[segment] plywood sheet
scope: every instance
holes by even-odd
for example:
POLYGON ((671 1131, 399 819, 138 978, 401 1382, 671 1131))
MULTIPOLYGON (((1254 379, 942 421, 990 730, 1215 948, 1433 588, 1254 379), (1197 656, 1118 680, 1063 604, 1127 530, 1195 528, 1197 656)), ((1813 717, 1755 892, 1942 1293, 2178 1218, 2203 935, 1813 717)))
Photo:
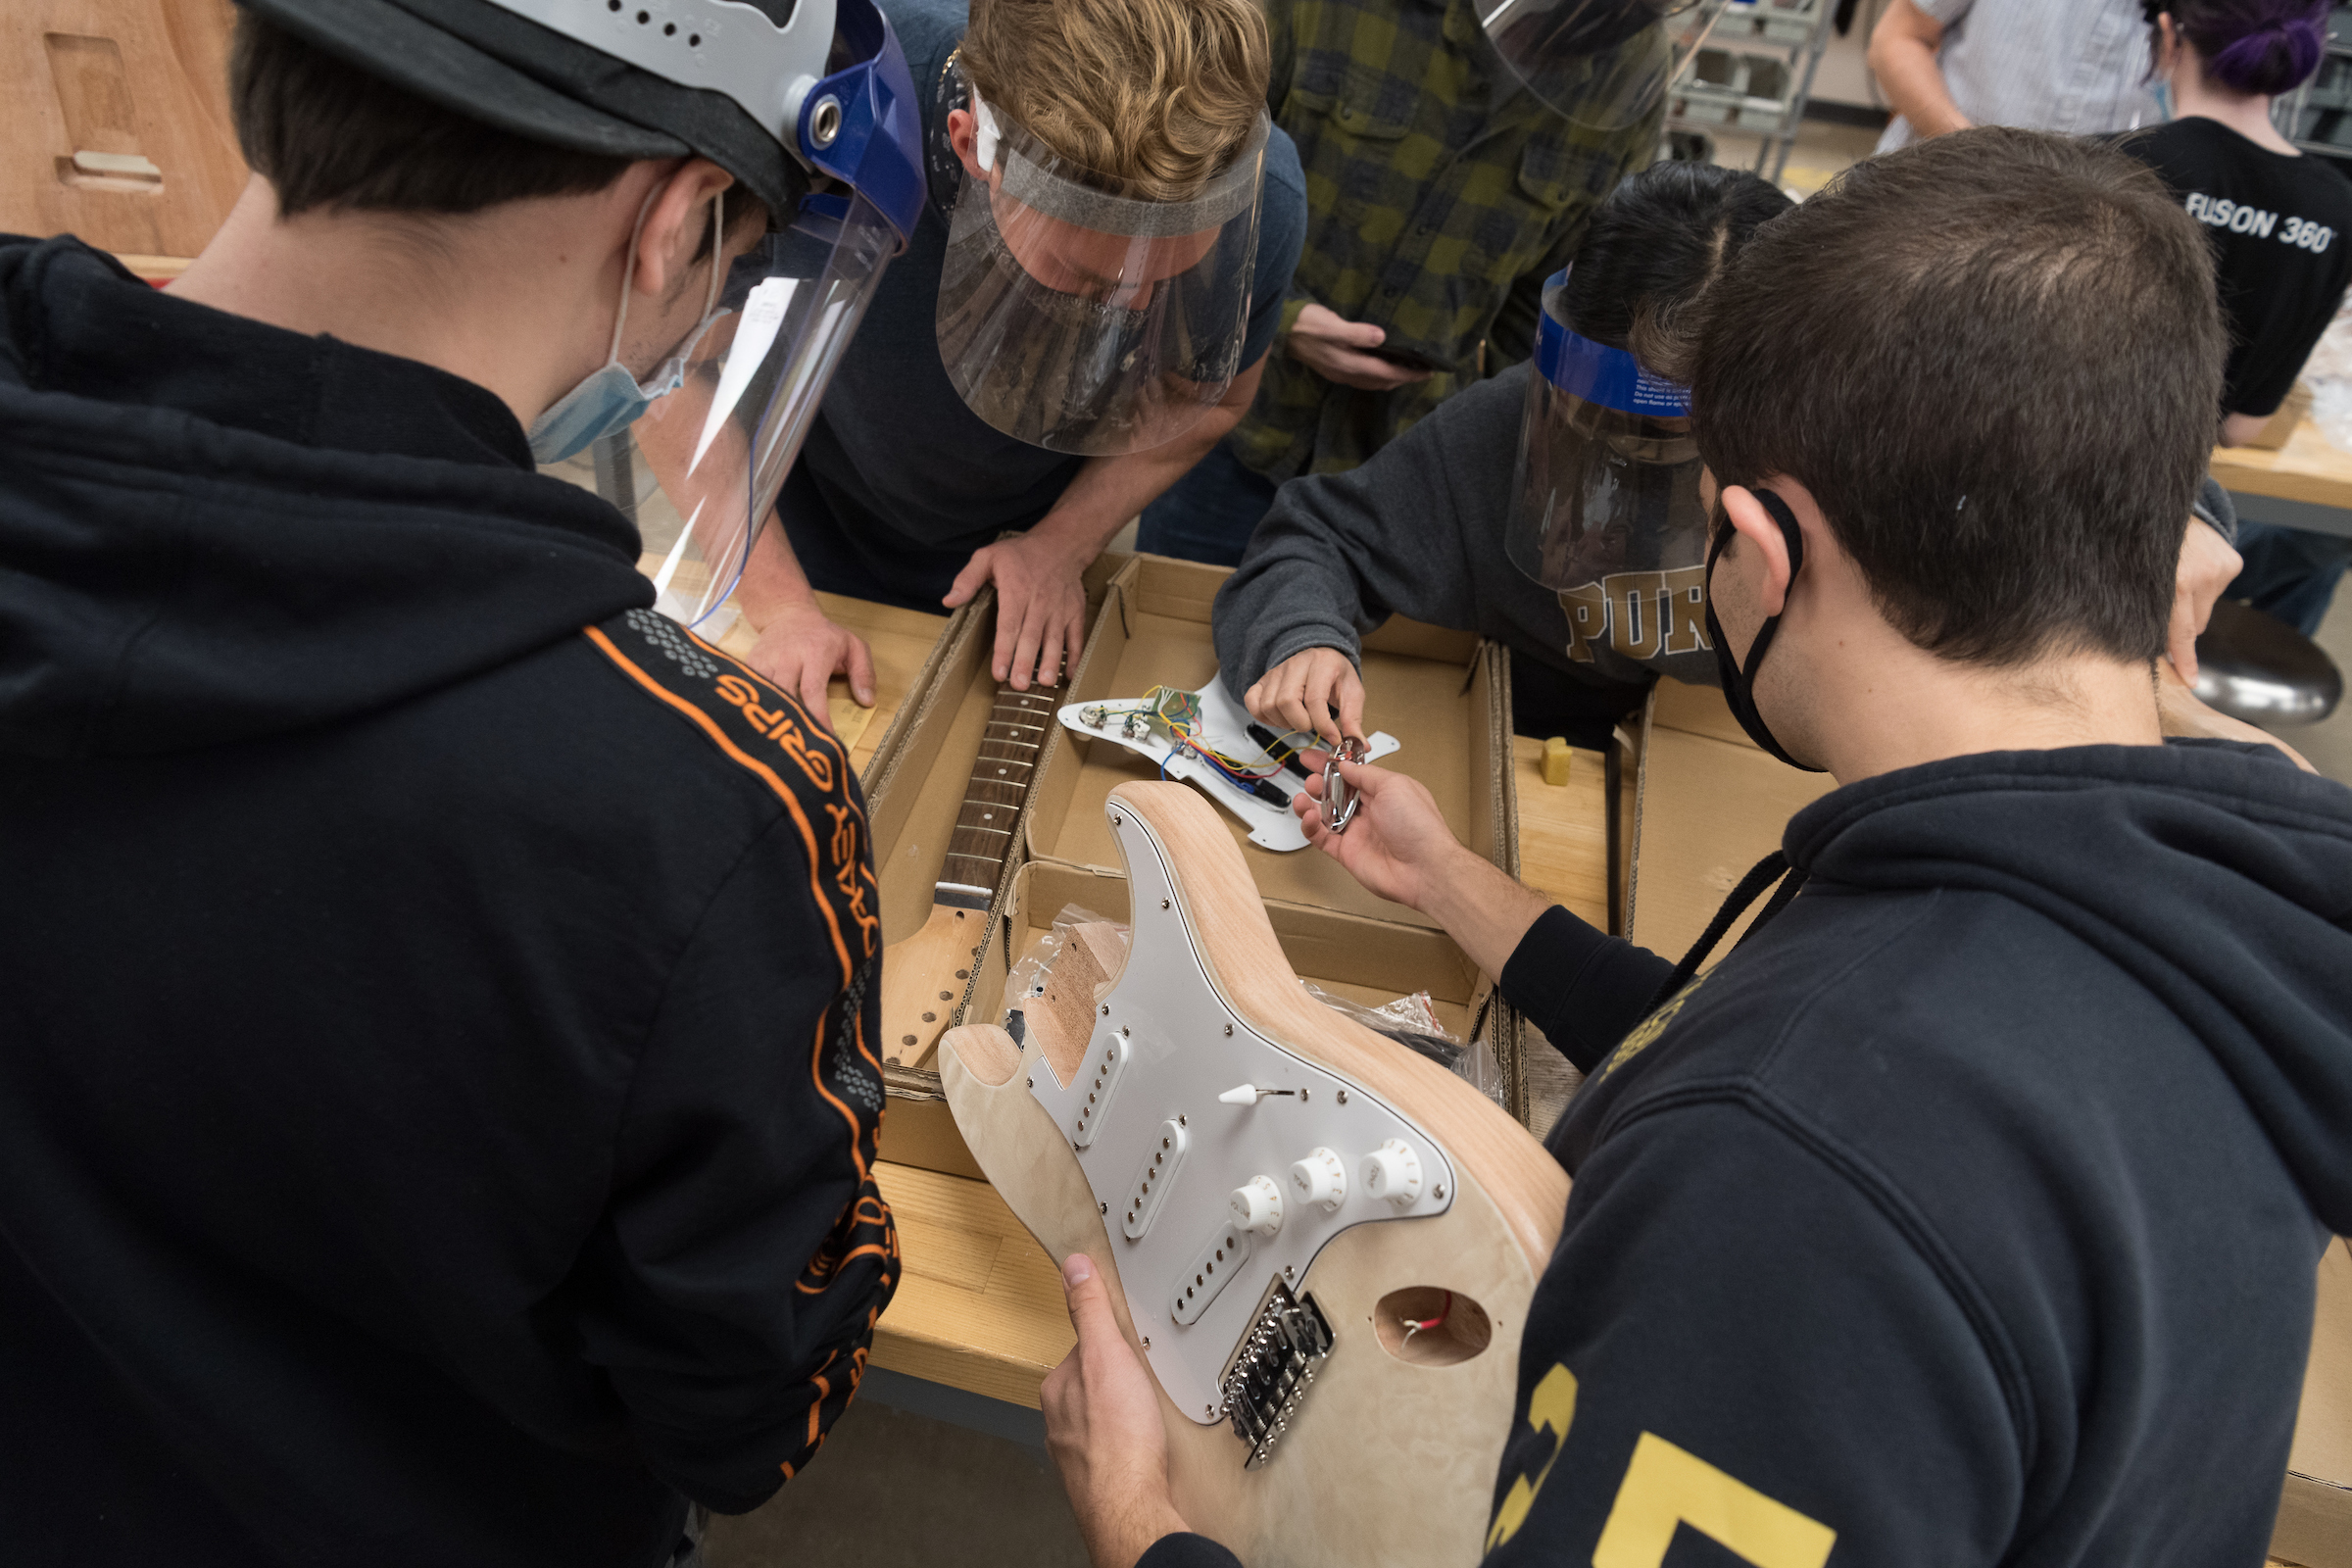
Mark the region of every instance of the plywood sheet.
POLYGON ((10 0, 0 7, 0 231, 44 235, 70 232, 104 250, 165 258, 192 258, 208 244, 248 180, 227 112, 226 64, 234 12, 227 0, 10 0))

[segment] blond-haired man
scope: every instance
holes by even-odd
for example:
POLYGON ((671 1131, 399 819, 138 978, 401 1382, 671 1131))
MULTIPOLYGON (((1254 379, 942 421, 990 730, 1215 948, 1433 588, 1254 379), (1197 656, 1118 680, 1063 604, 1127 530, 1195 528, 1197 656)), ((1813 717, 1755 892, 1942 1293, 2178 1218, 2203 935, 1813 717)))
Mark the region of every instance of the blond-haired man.
POLYGON ((895 0, 890 15, 907 55, 926 127, 930 201, 906 251, 887 272, 778 503, 783 529, 766 529, 740 590, 744 611, 761 633, 751 662, 814 703, 832 672, 846 671, 858 701, 872 701, 870 656, 860 640, 823 615, 815 588, 930 610, 963 604, 993 581, 1000 601, 994 673, 1023 688, 1074 662, 1084 638, 1082 573, 1116 530, 1211 449, 1251 403, 1304 232, 1307 207, 1295 147, 1265 117, 1269 54, 1264 22, 1251 0, 895 0))

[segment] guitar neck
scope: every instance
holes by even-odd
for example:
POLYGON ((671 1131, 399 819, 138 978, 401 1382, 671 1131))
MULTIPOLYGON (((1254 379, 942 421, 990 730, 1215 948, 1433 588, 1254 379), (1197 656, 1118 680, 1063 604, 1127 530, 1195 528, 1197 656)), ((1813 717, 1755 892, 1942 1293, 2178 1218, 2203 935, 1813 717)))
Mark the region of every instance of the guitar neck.
POLYGON ((991 901, 1012 844, 1012 836, 1057 709, 1057 689, 1042 687, 1023 692, 1000 685, 935 891, 935 903, 984 910, 991 901))

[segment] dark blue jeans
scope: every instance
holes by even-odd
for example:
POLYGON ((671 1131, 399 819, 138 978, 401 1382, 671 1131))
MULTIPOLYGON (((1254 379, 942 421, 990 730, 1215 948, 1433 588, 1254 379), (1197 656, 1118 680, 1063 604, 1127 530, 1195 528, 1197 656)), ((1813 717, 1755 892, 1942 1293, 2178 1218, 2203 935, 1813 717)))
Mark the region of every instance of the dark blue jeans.
POLYGON ((2245 564, 2239 575, 2224 591, 2224 597, 2239 600, 2309 636, 2314 636, 2326 617, 2336 586, 2352 558, 2352 538, 2253 522, 2241 522, 2236 546, 2245 564))
POLYGON ((1224 565, 1238 565, 1250 535, 1273 502, 1277 485, 1242 465, 1222 442, 1142 513, 1137 547, 1144 552, 1224 565))

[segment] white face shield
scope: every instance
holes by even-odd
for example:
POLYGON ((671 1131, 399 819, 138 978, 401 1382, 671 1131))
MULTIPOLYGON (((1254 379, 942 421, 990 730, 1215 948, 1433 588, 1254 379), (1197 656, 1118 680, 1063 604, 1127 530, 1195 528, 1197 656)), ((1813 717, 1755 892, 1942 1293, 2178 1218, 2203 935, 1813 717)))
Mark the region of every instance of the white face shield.
POLYGON ((808 197, 792 228, 767 234, 730 269, 720 298, 719 315, 687 355, 678 388, 654 402, 627 431, 636 468, 654 487, 636 508, 647 550, 662 558, 654 575, 660 611, 709 638, 722 635, 733 614, 719 611, 738 583, 760 526, 768 516, 833 373, 900 243, 898 232, 867 200, 855 194, 808 197))
POLYGON ((1598 596, 1593 607, 1606 616, 1609 581, 1640 579, 1642 595, 1652 598, 1668 573, 1686 573, 1704 566, 1706 514, 1700 500, 1701 462, 1690 430, 1689 390, 1651 376, 1627 351, 1582 336, 1564 314, 1568 270, 1546 282, 1505 535, 1506 555, 1523 573, 1569 599, 1598 596))
POLYGON ((989 425, 1029 444, 1072 454, 1114 455, 1155 447, 1179 436, 1218 403, 1239 369, 1251 300, 1263 152, 1270 126, 1262 113, 1248 142, 1207 187, 1186 202, 1154 202, 1111 194, 1112 179, 1065 160, 983 100, 952 66, 942 82, 939 124, 951 108, 968 108, 977 122, 975 156, 985 175, 964 172, 951 225, 936 317, 942 362, 959 395, 989 425))
POLYGON ((1661 101, 1681 57, 1694 49, 1703 28, 1685 38, 1661 24, 1694 8, 1699 0, 1480 0, 1480 20, 1490 43, 1509 71, 1551 109, 1579 124, 1606 132, 1636 123, 1661 101))
POLYGON ((665 0, 659 13, 585 0, 497 0, 504 7, 670 83, 725 96, 789 156, 813 189, 792 212, 770 211, 770 230, 742 252, 715 231, 710 259, 688 276, 708 301, 701 323, 645 383, 617 363, 618 327, 612 360, 533 427, 534 447, 567 477, 589 481, 639 524, 662 612, 709 638, 722 635, 733 616, 727 605, 828 383, 892 260, 918 220, 924 192, 919 109, 903 53, 887 19, 869 0, 800 0, 781 26, 763 10, 726 0, 665 0))

